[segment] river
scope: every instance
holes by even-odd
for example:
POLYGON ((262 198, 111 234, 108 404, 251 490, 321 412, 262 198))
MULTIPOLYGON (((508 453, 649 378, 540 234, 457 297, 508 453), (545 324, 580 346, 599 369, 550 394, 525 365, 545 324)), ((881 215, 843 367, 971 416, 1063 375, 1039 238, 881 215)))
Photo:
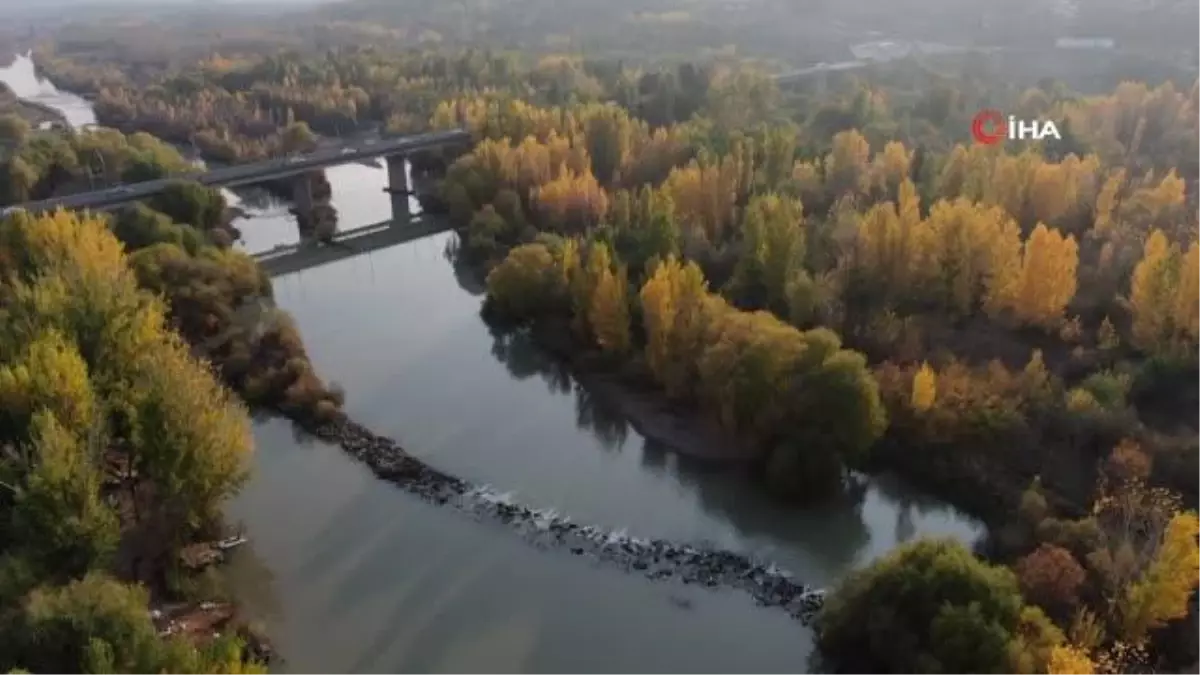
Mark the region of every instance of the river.
MULTIPOLYGON (((425 503, 382 482, 337 448, 297 436, 283 420, 255 422, 257 448, 253 478, 228 508, 229 517, 243 523, 252 542, 238 550, 227 570, 241 601, 263 624, 284 659, 274 670, 353 672, 794 672, 807 668, 812 634, 782 611, 757 607, 747 595, 645 580, 556 551, 535 550, 506 529, 425 503)), ((810 585, 827 586, 849 571, 915 535, 949 535, 973 542, 984 532, 978 523, 896 481, 875 478, 860 501, 803 511, 774 504, 746 479, 699 465, 647 442, 611 411, 599 406, 564 372, 525 341, 494 337, 479 316, 480 292, 444 255, 455 235, 443 234, 275 279, 276 300, 295 317, 319 373, 346 388, 351 416, 445 471, 516 494, 525 504, 555 508, 577 520, 646 536, 714 544, 772 559, 810 585)), ((327 171, 343 228, 378 222, 389 214, 385 170, 352 164, 327 171)), ((236 198, 251 217, 239 222, 245 249, 258 252, 298 238, 285 206, 253 195, 236 198)), ((38 82, 27 59, 19 59, 0 75, 17 93, 63 109, 73 125, 90 121, 88 102, 38 82)))

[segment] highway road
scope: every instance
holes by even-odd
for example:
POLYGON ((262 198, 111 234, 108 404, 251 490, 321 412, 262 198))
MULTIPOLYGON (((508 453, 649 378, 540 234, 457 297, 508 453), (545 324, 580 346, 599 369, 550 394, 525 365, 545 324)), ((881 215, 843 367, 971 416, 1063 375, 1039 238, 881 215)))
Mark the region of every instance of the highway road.
POLYGON ((458 129, 409 136, 393 139, 365 139, 333 148, 319 149, 310 153, 173 176, 169 178, 122 185, 102 190, 79 193, 14 206, 32 212, 50 211, 60 207, 69 209, 104 208, 149 197, 161 191, 172 182, 183 180, 194 181, 210 187, 235 187, 284 178, 327 167, 362 160, 414 152, 451 145, 470 143, 470 134, 464 130, 458 129))

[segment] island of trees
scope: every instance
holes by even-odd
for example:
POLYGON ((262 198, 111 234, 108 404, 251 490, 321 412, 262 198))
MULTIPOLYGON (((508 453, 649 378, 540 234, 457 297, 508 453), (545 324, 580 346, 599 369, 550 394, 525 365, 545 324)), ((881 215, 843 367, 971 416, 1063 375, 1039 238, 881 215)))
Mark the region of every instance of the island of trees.
MULTIPOLYGON (((120 130, 50 135, 0 124, 14 144, 0 165, 0 193, 8 203, 74 189, 101 173, 121 178, 170 175, 179 157, 164 141, 192 145, 211 158, 237 162, 278 153, 310 137, 378 128, 401 132, 466 125, 478 142, 463 158, 424 158, 445 171, 435 202, 462 232, 461 256, 487 276, 487 320, 529 334, 582 370, 603 373, 718 420, 758 467, 763 488, 798 506, 839 493, 852 471, 894 471, 988 522, 992 536, 978 552, 949 541, 920 540, 851 575, 831 594, 818 625, 818 644, 831 669, 849 672, 1129 672, 1190 666, 1196 661, 1198 341, 1200 337, 1200 247, 1197 243, 1197 85, 1125 82, 1086 96, 1052 81, 1026 89, 970 67, 951 78, 910 63, 867 72, 826 91, 783 92, 758 66, 732 61, 652 66, 561 56, 525 60, 495 51, 400 51, 377 47, 281 52, 271 47, 214 50, 182 64, 61 45, 40 50, 38 64, 56 83, 95 95, 100 122, 120 130), (969 144, 969 116, 999 94, 1006 111, 1058 120, 1064 139, 1004 148, 969 144)), ((311 422, 340 416, 341 395, 318 380, 289 321, 269 306, 270 285, 249 259, 229 249, 220 195, 181 183, 152 201, 101 220, 70 214, 5 222, 6 312, 12 315, 0 389, 13 402, 5 438, 12 452, 6 536, 19 543, 28 518, 71 525, 60 551, 40 533, 12 547, 12 594, 11 667, 43 668, 38 611, 95 612, 70 603, 70 596, 119 589, 125 609, 146 602, 121 583, 151 580, 118 571, 122 543, 140 529, 137 512, 179 519, 156 524, 155 546, 181 545, 205 527, 219 498, 235 488, 246 437, 244 414, 214 382, 220 381, 248 403, 311 422), (22 511, 23 496, 38 491, 38 470, 55 465, 69 485, 22 511), (113 456, 141 477, 108 494, 101 486, 113 456), (102 273, 129 288, 78 306, 102 273), (136 510, 169 486, 186 504, 136 510), (196 385, 158 394, 154 383, 169 375, 196 385), (186 342, 204 357, 207 370, 181 349, 186 342)), ((56 667, 227 668, 234 648, 152 641, 154 658, 116 639, 106 648, 86 642, 56 667)))

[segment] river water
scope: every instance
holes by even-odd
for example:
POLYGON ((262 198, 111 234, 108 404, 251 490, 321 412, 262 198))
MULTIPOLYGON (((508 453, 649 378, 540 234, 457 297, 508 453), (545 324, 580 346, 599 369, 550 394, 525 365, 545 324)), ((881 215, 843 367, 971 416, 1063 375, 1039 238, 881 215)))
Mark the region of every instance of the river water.
MULTIPOLYGON (((745 595, 648 581, 556 551, 535 550, 503 528, 429 505, 382 482, 334 446, 299 437, 285 421, 256 421, 257 451, 253 478, 227 512, 246 527, 251 543, 239 549, 227 570, 239 597, 262 622, 285 659, 275 670, 345 672, 796 672, 807 669, 812 634, 781 611, 758 607, 745 595)), ((555 508, 576 520, 645 536, 714 544, 775 560, 808 585, 823 586, 914 535, 947 535, 973 541, 983 533, 980 525, 897 481, 874 479, 860 499, 816 510, 789 509, 766 499, 748 480, 699 465, 648 442, 611 411, 597 405, 569 376, 525 341, 493 336, 478 315, 482 291, 445 254, 455 235, 442 234, 274 279, 277 301, 295 317, 319 373, 347 389, 347 410, 354 418, 442 470, 513 493, 527 505, 555 508)), ((389 215, 385 170, 352 164, 326 171, 343 229, 381 221, 389 215)), ((299 239, 286 206, 255 193, 231 197, 247 211, 241 246, 254 253, 299 239)), ((0 75, 18 94, 58 106, 76 126, 92 120, 87 102, 38 82, 27 59, 19 59, 0 75)))

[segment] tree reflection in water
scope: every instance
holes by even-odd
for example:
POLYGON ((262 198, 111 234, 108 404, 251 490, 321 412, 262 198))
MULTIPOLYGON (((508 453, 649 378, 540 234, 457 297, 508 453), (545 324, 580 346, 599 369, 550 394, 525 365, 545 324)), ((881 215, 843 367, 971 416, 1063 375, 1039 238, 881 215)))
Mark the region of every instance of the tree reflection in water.
POLYGON ((447 241, 443 251, 443 256, 451 265, 454 274, 455 280, 459 287, 474 297, 482 297, 486 292, 485 277, 476 266, 467 262, 461 254, 461 240, 457 235, 450 237, 447 241))
POLYGON ((240 206, 246 209, 263 212, 281 212, 286 211, 288 203, 267 190, 260 187, 239 187, 230 189, 240 200, 240 206))
MULTIPOLYGON (((537 347, 526 329, 510 329, 485 321, 493 340, 492 353, 515 379, 525 380, 536 375, 543 379, 552 393, 574 396, 577 425, 596 436, 605 448, 620 451, 632 438, 641 441, 640 464, 656 475, 668 474, 697 498, 703 511, 716 519, 726 521, 759 549, 754 552, 773 558, 798 574, 817 574, 821 580, 835 578, 854 563, 872 538, 861 512, 870 483, 860 477, 850 481, 841 495, 824 503, 802 507, 781 502, 768 494, 752 465, 731 466, 696 460, 678 453, 660 443, 631 432, 629 422, 615 408, 576 382, 567 366, 537 347)), ((903 491, 896 489, 894 497, 899 500, 903 491)), ((912 519, 902 514, 909 509, 901 508, 899 517, 912 519)))

